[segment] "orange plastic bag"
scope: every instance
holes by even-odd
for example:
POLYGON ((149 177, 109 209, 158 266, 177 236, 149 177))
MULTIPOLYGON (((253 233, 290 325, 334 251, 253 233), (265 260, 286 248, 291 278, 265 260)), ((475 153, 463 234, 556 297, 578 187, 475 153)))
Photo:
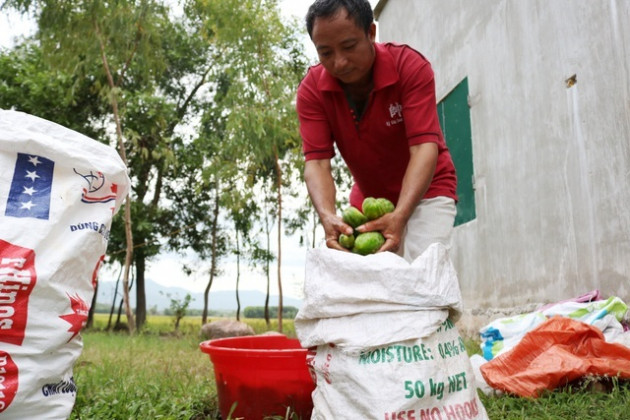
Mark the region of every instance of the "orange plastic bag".
POLYGON ((549 319, 531 331, 511 350, 482 365, 481 371, 488 384, 496 389, 525 397, 536 397, 545 389, 551 390, 587 375, 617 377, 630 380, 630 348, 618 344, 606 342, 600 330, 588 324, 565 317, 557 316, 549 319))

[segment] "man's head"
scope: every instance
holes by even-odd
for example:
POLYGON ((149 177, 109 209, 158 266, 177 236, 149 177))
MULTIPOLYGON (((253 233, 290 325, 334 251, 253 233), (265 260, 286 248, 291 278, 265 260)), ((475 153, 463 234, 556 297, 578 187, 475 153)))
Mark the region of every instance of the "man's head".
POLYGON ((354 20, 355 24, 367 34, 373 22, 373 12, 370 4, 368 0, 316 0, 309 8, 305 19, 307 31, 312 40, 312 35, 315 19, 320 18, 330 18, 336 15, 342 9, 346 9, 348 18, 354 20))
POLYGON ((343 84, 357 88, 368 87, 372 79, 372 68, 375 57, 375 50, 374 45, 376 33, 376 27, 373 21, 373 14, 370 4, 367 0, 317 0, 310 7, 306 17, 307 29, 316 49, 320 62, 330 75, 336 78, 343 84))

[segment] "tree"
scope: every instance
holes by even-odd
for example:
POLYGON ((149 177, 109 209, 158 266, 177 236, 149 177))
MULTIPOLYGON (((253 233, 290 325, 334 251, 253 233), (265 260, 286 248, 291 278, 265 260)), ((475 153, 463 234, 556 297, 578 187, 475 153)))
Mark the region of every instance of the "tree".
MULTIPOLYGON (((291 160, 299 153, 299 138, 294 107, 294 90, 303 74, 305 66, 301 45, 296 36, 298 32, 295 26, 287 25, 281 20, 276 0, 227 0, 222 3, 200 1, 194 2, 196 7, 213 12, 207 13, 218 19, 212 21, 206 20, 203 27, 215 31, 217 46, 223 53, 222 57, 228 64, 230 87, 222 103, 228 109, 226 131, 231 156, 239 156, 244 163, 250 176, 262 177, 276 193, 278 251, 277 255, 279 306, 282 307, 282 280, 281 276, 282 258, 282 208, 283 187, 290 185, 291 160)), ((278 314, 280 333, 282 330, 282 310, 278 314)), ((250 189, 255 183, 247 183, 250 189)))
MULTIPOLYGON (((166 195, 172 198, 172 206, 162 213, 162 217, 159 223, 167 240, 168 249, 183 253, 187 250, 192 250, 202 262, 210 259, 209 277, 207 285, 204 291, 204 305, 202 313, 202 324, 206 324, 209 311, 209 294, 214 278, 220 274, 219 263, 222 257, 227 254, 228 244, 227 233, 223 227, 220 219, 221 199, 223 188, 221 181, 221 174, 209 170, 223 168, 223 165, 207 164, 205 156, 208 150, 203 146, 205 142, 196 140, 190 145, 175 148, 179 170, 182 175, 177 183, 168 183, 165 187, 166 195)), ((192 272, 193 267, 185 267, 185 271, 192 272)))
POLYGON ((233 243, 231 249, 236 258, 235 294, 237 303, 236 319, 240 320, 240 301, 239 292, 241 265, 241 260, 248 260, 247 255, 252 246, 252 242, 251 233, 253 224, 256 219, 259 212, 257 205, 253 198, 254 194, 252 189, 239 187, 243 180, 238 177, 225 180, 226 188, 223 194, 223 202, 228 211, 228 216, 233 227, 232 233, 233 243))
POLYGON ((261 263, 263 264, 263 274, 265 275, 266 285, 266 290, 264 310, 264 318, 268 328, 270 325, 270 314, 269 310, 270 288, 270 264, 273 260, 274 256, 271 251, 270 241, 272 228, 275 212, 275 207, 273 201, 270 196, 265 184, 263 184, 263 204, 261 221, 263 224, 262 229, 265 239, 265 247, 263 248, 256 246, 252 254, 251 259, 254 264, 261 263))
POLYGON ((172 148, 179 136, 177 129, 203 108, 208 95, 201 89, 211 82, 208 77, 213 65, 211 44, 199 36, 195 23, 200 21, 199 17, 186 14, 182 20, 173 18, 162 2, 148 0, 107 2, 77 1, 73 2, 10 0, 4 3, 24 11, 33 11, 39 30, 37 37, 48 63, 58 71, 71 76, 71 80, 93 80, 93 90, 101 101, 95 101, 106 106, 113 120, 119 152, 129 167, 132 180, 132 191, 125 206, 125 229, 113 229, 110 244, 114 258, 124 263, 125 273, 123 278, 127 317, 133 319, 128 299, 128 281, 130 268, 135 267, 137 291, 136 322, 129 322, 130 328, 143 326, 146 315, 144 280, 146 261, 160 251, 159 237, 164 234, 157 222, 162 219, 164 185, 178 176, 172 148))
POLYGON ((144 289, 146 262, 163 250, 163 244, 176 251, 189 247, 211 263, 204 307, 207 315, 208 295, 214 277, 220 273, 219 263, 229 246, 222 218, 229 216, 228 196, 230 188, 250 189, 257 185, 265 185, 276 194, 278 245, 278 285, 282 296, 281 266, 282 200, 284 192, 291 189, 291 160, 295 158, 298 143, 297 126, 293 105, 294 91, 305 67, 296 28, 281 23, 276 1, 250 0, 185 1, 181 18, 174 18, 164 3, 153 0, 123 0, 115 2, 32 0, 7 0, 2 4, 32 14, 38 22, 37 47, 41 50, 40 59, 54 74, 62 76, 55 85, 75 101, 56 108, 49 119, 58 122, 67 116, 75 102, 86 124, 77 130, 110 144, 116 144, 130 168, 132 188, 124 213, 114 219, 110 242, 110 259, 124 266, 123 293, 129 328, 141 328, 147 315, 144 289), (135 323, 128 298, 130 272, 134 268, 137 294, 135 323), (242 184, 228 186, 225 180, 242 179, 242 184), (95 106, 78 106, 86 101, 95 106), (80 101, 73 93, 81 93, 80 101))
POLYGON ((220 104, 228 89, 229 81, 221 71, 215 78, 215 85, 213 101, 207 105, 203 111, 196 138, 188 145, 183 144, 176 149, 181 165, 179 171, 187 175, 184 182, 167 186, 169 196, 173 197, 174 209, 167 216, 167 220, 171 221, 181 217, 185 221, 179 225, 190 226, 194 225, 194 229, 184 229, 178 236, 169 236, 169 246, 173 249, 184 249, 188 247, 193 250, 202 261, 209 259, 208 281, 204 293, 204 304, 202 314, 202 325, 206 323, 209 311, 209 293, 215 278, 221 273, 219 266, 220 261, 228 252, 228 234, 221 221, 221 211, 225 206, 225 196, 234 187, 223 180, 230 180, 237 176, 238 171, 235 162, 221 145, 225 143, 225 114, 220 104))
MULTIPOLYGON (((101 75, 107 82, 100 86, 99 94, 109 105, 115 128, 117 149, 124 163, 128 165, 127 157, 129 144, 125 139, 122 118, 126 98, 125 89, 132 84, 127 80, 129 76, 136 79, 151 79, 151 72, 160 73, 162 60, 160 48, 156 48, 164 25, 169 22, 166 9, 157 3, 149 1, 120 1, 111 3, 86 1, 62 2, 43 0, 36 2, 15 0, 5 2, 26 11, 33 2, 40 8, 36 16, 38 24, 37 37, 45 54, 56 67, 79 78, 93 76, 88 70, 93 70, 92 62, 101 61, 101 75)), ((135 323, 128 297, 129 274, 133 256, 133 240, 131 214, 132 199, 131 194, 125 199, 124 216, 126 249, 123 282, 126 311, 130 333, 134 331, 135 323)))

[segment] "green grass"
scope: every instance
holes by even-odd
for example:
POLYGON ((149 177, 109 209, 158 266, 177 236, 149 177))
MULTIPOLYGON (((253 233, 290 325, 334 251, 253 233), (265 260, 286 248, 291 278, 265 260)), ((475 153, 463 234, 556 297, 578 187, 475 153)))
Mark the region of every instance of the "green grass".
MULTIPOLYGON (((95 319, 95 330, 83 331, 84 349, 74 369, 74 376, 78 389, 76 403, 70 419, 95 420, 179 419, 186 420, 220 419, 212 366, 208 356, 199 350, 199 343, 203 340, 199 337, 200 319, 193 317, 184 318, 179 334, 174 335, 172 317, 149 317, 145 331, 132 337, 123 332, 111 333, 97 330, 107 323, 107 316, 95 319)), ((507 396, 480 396, 491 420, 540 420, 585 419, 630 420, 630 384, 607 381, 603 386, 591 379, 562 389, 547 393, 536 399, 507 396)), ((264 320, 242 319, 252 326, 257 333, 268 331, 264 320)), ((286 319, 283 323, 284 334, 295 338, 293 322, 286 319)), ((466 346, 469 354, 480 353, 479 344, 467 339, 466 346)), ((271 330, 278 330, 274 321, 271 330)))
POLYGON ((517 420, 525 419, 530 420, 562 420, 566 419, 575 420, 587 419, 600 420, 630 420, 630 386, 629 382, 621 383, 614 380, 604 382, 602 387, 600 382, 586 379, 584 382, 558 390, 546 392, 537 399, 523 398, 511 396, 491 397, 483 395, 481 399, 489 415, 490 419, 517 420))
MULTIPOLYGON (((103 332, 109 316, 105 314, 96 314, 93 329, 82 332, 84 348, 74 368, 74 377, 78 390, 75 406, 69 419, 84 420, 99 420, 178 419, 195 420, 220 419, 212 366, 208 355, 199 350, 201 317, 185 317, 180 324, 179 332, 175 335, 173 318, 166 316, 149 316, 146 326, 141 333, 131 336, 124 332, 103 332)), ((241 319, 250 325, 257 334, 268 331, 265 321, 258 319, 241 319)), ((283 320, 283 333, 291 337, 296 337, 292 320, 283 320)), ((277 320, 272 320, 270 329, 277 331, 277 320)))
POLYGON ((84 336, 84 349, 74 369, 74 376, 78 390, 76 403, 70 419, 214 419, 217 415, 215 396, 216 392, 211 363, 208 356, 199 350, 200 339, 196 336, 163 336, 152 334, 144 334, 131 337, 122 333, 85 332, 84 336))

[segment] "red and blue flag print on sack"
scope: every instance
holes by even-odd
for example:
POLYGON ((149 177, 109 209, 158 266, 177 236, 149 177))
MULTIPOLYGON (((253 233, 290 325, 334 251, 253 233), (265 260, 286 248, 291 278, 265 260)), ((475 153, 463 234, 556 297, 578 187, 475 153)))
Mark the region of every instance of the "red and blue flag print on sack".
POLYGON ((23 218, 34 218, 48 220, 49 216, 52 184, 53 183, 54 161, 40 156, 18 153, 13 177, 8 198, 5 214, 7 216, 23 218))

